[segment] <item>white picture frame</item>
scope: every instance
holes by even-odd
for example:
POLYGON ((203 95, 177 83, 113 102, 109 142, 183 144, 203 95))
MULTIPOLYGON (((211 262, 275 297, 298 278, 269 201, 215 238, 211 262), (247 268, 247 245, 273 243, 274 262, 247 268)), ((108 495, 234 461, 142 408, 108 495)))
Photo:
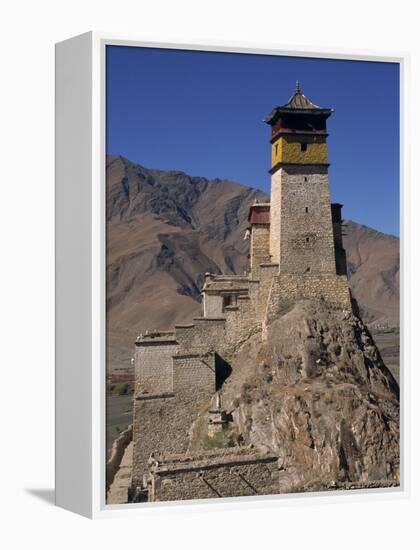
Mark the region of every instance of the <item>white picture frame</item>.
POLYGON ((359 500, 398 499, 408 497, 410 484, 409 443, 409 394, 406 390, 409 383, 409 368, 404 353, 407 338, 405 328, 408 317, 407 234, 409 223, 409 189, 405 182, 408 162, 406 113, 408 56, 401 53, 392 57, 374 52, 354 52, 323 49, 314 51, 263 44, 258 46, 238 43, 183 44, 141 40, 136 37, 121 37, 110 34, 90 32, 56 44, 56 505, 90 518, 143 514, 153 514, 163 506, 177 513, 192 507, 207 509, 216 506, 229 508, 298 505, 301 499, 313 502, 339 502, 343 499, 359 500), (144 47, 313 57, 390 62, 400 64, 401 116, 401 250, 402 254, 401 281, 401 407, 401 486, 389 489, 374 489, 352 492, 229 498, 219 501, 106 505, 105 497, 105 254, 105 51, 107 45, 139 46, 144 47))

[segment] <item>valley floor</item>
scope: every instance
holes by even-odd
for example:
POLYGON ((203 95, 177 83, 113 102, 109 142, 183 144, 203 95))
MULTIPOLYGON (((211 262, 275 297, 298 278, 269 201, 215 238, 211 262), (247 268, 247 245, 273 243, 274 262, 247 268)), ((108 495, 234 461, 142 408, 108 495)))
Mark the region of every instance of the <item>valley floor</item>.
POLYGON ((391 372, 399 384, 400 382, 400 338, 399 329, 393 331, 385 330, 371 330, 372 336, 381 354, 383 360, 385 364, 391 372))

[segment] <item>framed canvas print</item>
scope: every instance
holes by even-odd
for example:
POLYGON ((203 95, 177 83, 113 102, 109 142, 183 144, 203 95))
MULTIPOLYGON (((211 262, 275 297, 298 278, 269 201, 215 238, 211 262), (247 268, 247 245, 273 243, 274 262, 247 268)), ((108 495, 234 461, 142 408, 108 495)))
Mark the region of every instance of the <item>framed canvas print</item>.
POLYGON ((400 360, 400 239, 401 137, 404 58, 324 52, 297 52, 264 47, 148 43, 89 33, 56 45, 56 174, 57 340, 56 478, 57 504, 90 517, 152 510, 168 504, 210 506, 217 503, 236 507, 305 495, 315 499, 398 497, 407 489, 401 432, 404 407, 404 370, 400 360))

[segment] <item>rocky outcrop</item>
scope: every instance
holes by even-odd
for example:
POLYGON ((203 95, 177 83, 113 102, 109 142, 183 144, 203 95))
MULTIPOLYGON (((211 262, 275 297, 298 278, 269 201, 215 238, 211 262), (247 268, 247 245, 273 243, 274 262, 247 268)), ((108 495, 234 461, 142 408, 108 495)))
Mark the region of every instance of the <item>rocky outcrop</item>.
POLYGON ((265 450, 279 455, 280 481, 280 492, 321 490, 333 487, 394 485, 399 483, 399 386, 384 364, 369 331, 359 318, 350 313, 334 309, 319 303, 304 301, 298 303, 268 326, 266 340, 262 342, 260 335, 254 335, 238 349, 232 363, 232 374, 222 391, 222 402, 232 416, 232 429, 237 445, 252 445, 257 450, 265 450))
MULTIPOLYGON (((189 447, 182 457, 182 468, 170 472, 171 492, 159 492, 156 500, 176 500, 195 497, 189 484, 197 481, 200 498, 214 497, 215 486, 219 496, 247 494, 239 482, 244 477, 248 481, 260 471, 256 466, 262 457, 275 457, 275 467, 263 491, 283 493, 398 486, 400 469, 399 436, 399 385, 385 365, 368 329, 357 315, 319 301, 296 301, 281 311, 264 332, 253 333, 235 349, 231 361, 231 373, 219 390, 225 419, 223 438, 212 438, 212 454, 208 456, 208 432, 209 406, 203 406, 189 429, 189 447), (250 456, 250 469, 238 477, 238 465, 225 472, 220 456, 243 452, 250 456), (192 474, 186 465, 205 453, 208 460, 206 465, 196 463, 192 474)), ((126 446, 131 435, 127 431, 114 446, 113 473, 118 461, 122 463, 115 475, 108 475, 113 482, 108 493, 108 503, 122 503, 128 496, 133 445, 126 446)), ((166 475, 171 457, 158 460, 166 475)))

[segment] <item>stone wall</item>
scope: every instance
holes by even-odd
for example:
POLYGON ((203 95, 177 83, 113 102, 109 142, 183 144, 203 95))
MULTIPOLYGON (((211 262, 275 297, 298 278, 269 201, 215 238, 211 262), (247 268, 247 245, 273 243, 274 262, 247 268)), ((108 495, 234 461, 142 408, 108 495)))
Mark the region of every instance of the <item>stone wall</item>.
POLYGON ((223 296, 219 294, 214 294, 204 293, 203 304, 203 313, 204 317, 212 317, 221 318, 223 311, 223 296))
POLYGON ((273 277, 266 313, 266 323, 270 322, 281 313, 282 309, 287 309, 295 300, 302 299, 323 300, 331 305, 348 310, 352 309, 351 300, 351 296, 346 276, 328 275, 329 274, 317 275, 280 274, 273 277))
POLYGON ((179 398, 186 393, 192 392, 200 400, 209 398, 215 391, 216 372, 215 371, 215 357, 213 352, 205 355, 197 354, 178 354, 173 359, 173 390, 177 398, 179 398))
POLYGON ((160 457, 150 465, 149 476, 149 501, 166 501, 243 496, 279 494, 279 475, 277 463, 277 456, 269 454, 258 454, 247 449, 236 448, 209 452, 193 457, 160 457))
MULTIPOLYGON (((165 387, 165 392, 151 392, 147 394, 141 391, 136 392, 134 400, 133 435, 133 491, 142 484, 143 476, 146 472, 148 459, 152 453, 166 452, 181 453, 187 450, 191 426, 200 411, 208 404, 216 389, 216 366, 214 353, 200 354, 183 354, 174 352, 171 362, 170 385, 165 387)), ((158 346, 153 346, 158 357, 160 352, 158 346)), ((166 355, 160 355, 161 359, 167 359, 166 355)), ((162 372, 166 372, 166 365, 162 372)), ((136 388, 143 388, 138 384, 136 388)))
POLYGON ((282 194, 282 170, 278 169, 271 177, 270 225, 269 253, 270 251, 271 262, 278 264, 280 259, 281 220, 282 194))
POLYGON ((257 304, 251 300, 250 296, 238 297, 237 306, 232 308, 226 308, 225 312, 226 322, 226 348, 225 348, 227 355, 230 355, 238 345, 244 341, 254 332, 259 329, 260 323, 256 317, 255 312, 255 307, 257 304))
POLYGON ((295 166, 289 165, 276 171, 272 177, 272 193, 271 222, 270 249, 272 260, 280 263, 280 271, 292 273, 336 273, 334 245, 327 166, 309 166, 301 165, 295 166))
POLYGON ((173 435, 169 430, 174 427, 176 428, 179 422, 179 418, 177 412, 178 405, 175 401, 174 395, 157 397, 136 397, 134 401, 133 428, 133 460, 132 483, 133 489, 135 494, 136 488, 142 485, 143 477, 147 470, 147 462, 151 454, 155 452, 161 452, 169 450, 177 452, 177 443, 180 443, 182 449, 182 436, 178 442, 178 429, 173 435))
POLYGON ((142 393, 160 394, 172 391, 172 357, 180 347, 173 336, 157 337, 150 336, 136 343, 135 364, 135 393, 142 393))
POLYGON ((194 318, 194 323, 190 325, 176 325, 175 330, 176 338, 182 348, 183 351, 199 352, 204 353, 211 351, 217 351, 221 348, 223 348, 225 336, 225 326, 226 322, 225 318, 202 318, 194 318))
POLYGON ((270 224, 253 224, 251 231, 250 256, 250 265, 252 278, 258 278, 260 269, 260 264, 270 262, 270 248, 269 244, 270 236, 270 224))
POLYGON ((278 273, 279 264, 260 264, 259 275, 258 280, 251 280, 249 286, 249 294, 253 308, 253 313, 255 322, 261 323, 265 317, 267 300, 271 287, 273 276, 278 273))

